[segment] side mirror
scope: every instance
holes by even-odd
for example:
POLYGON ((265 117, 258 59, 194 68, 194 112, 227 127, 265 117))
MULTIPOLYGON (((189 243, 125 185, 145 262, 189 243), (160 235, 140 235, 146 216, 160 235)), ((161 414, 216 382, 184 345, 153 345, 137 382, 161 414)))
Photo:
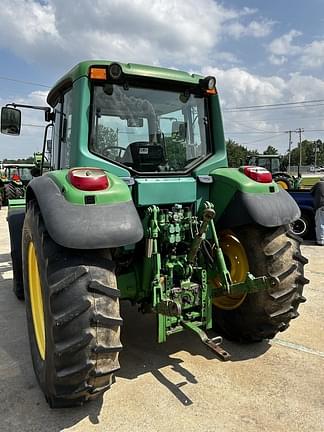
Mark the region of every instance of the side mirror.
POLYGON ((18 135, 20 134, 21 124, 21 111, 17 109, 10 107, 2 107, 1 112, 1 133, 9 135, 18 135))

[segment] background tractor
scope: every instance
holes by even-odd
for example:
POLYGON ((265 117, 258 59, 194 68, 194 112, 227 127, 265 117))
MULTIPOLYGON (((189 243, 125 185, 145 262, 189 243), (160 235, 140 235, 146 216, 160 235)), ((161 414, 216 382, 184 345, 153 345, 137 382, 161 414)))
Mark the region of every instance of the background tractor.
POLYGON ((0 209, 2 205, 7 205, 9 199, 15 199, 24 197, 24 193, 25 187, 32 178, 30 171, 33 166, 32 164, 3 164, 0 174, 0 209))
MULTIPOLYGON (((29 164, 29 163, 22 164, 18 163, 5 163, 0 165, 0 205, 7 205, 10 200, 24 198, 24 196, 27 185, 32 178, 40 175, 40 167, 42 163, 42 153, 36 152, 38 153, 34 153, 34 163, 29 164)), ((44 163, 44 170, 48 169, 48 163, 44 163)))
MULTIPOLYGON (((228 169, 220 107, 214 79, 178 71, 133 64, 122 64, 105 61, 81 62, 59 80, 48 95, 48 107, 32 107, 44 110, 47 125, 44 140, 46 144, 48 130, 52 129, 51 170, 32 180, 27 186, 25 202, 9 206, 8 219, 14 275, 14 290, 18 298, 25 298, 31 353, 36 376, 49 404, 53 407, 78 405, 101 394, 111 385, 114 372, 119 369, 120 333, 123 321, 118 304, 124 299, 139 304, 142 311, 156 313, 158 342, 163 342, 173 334, 187 330, 193 331, 224 361, 231 356, 221 347, 222 335, 239 342, 252 342, 273 337, 288 327, 291 319, 297 317, 299 304, 305 300, 302 293, 305 282, 303 268, 307 260, 300 253, 300 239, 288 230, 288 225, 298 219, 300 212, 294 200, 272 180, 271 173, 261 167, 250 166, 228 169), (206 332, 213 328, 217 336, 209 337, 206 332)), ((1 132, 16 136, 20 130, 22 105, 12 104, 2 108, 1 132)))
POLYGON ((282 163, 282 157, 279 155, 272 155, 256 154, 248 157, 247 162, 250 165, 263 167, 272 173, 273 180, 282 188, 286 190, 299 189, 301 181, 301 176, 295 177, 288 173, 282 163))

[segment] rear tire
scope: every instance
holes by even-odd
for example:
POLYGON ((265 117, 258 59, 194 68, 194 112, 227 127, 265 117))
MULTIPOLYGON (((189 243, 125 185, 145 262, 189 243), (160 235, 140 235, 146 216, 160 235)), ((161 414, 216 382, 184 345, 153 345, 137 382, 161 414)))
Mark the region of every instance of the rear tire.
POLYGON ((291 180, 288 177, 284 176, 275 176, 274 174, 273 179, 282 189, 289 190, 293 189, 293 185, 291 180))
POLYGON ((122 347, 120 341, 120 327, 122 323, 119 312, 119 292, 114 271, 114 265, 110 257, 110 251, 98 251, 75 250, 64 248, 55 243, 46 231, 39 208, 35 202, 31 202, 28 207, 24 223, 23 238, 23 270, 28 329, 33 366, 38 381, 50 406, 54 408, 81 405, 85 402, 98 396, 111 386, 114 372, 119 369, 118 355, 122 347), (36 334, 30 292, 33 279, 29 272, 31 267, 28 262, 30 243, 34 247, 39 275, 42 307, 44 315, 44 356, 36 334))
POLYGON ((302 213, 301 217, 294 222, 290 224, 290 228, 293 234, 299 236, 304 239, 308 237, 312 228, 312 223, 310 219, 307 215, 303 214, 302 213))
POLYGON ((24 221, 25 213, 25 209, 13 209, 10 213, 7 218, 9 231, 10 235, 11 253, 13 274, 13 291, 16 296, 19 300, 23 300, 24 298, 23 276, 22 267, 22 230, 24 221))
POLYGON ((20 186, 15 186, 11 183, 9 183, 5 185, 5 193, 7 203, 9 201, 7 200, 22 198, 24 197, 24 188, 20 186))
POLYGON ((288 328, 290 321, 298 316, 297 310, 300 303, 307 300, 302 296, 303 286, 309 282, 304 276, 304 265, 309 261, 300 253, 300 245, 301 239, 290 232, 286 232, 286 227, 273 228, 269 229, 259 226, 251 225, 242 227, 236 230, 236 234, 243 245, 248 259, 250 272, 255 276, 271 276, 277 278, 278 282, 277 286, 268 290, 255 293, 248 294, 240 306, 232 310, 226 310, 215 306, 213 315, 215 327, 229 339, 245 342, 261 341, 263 339, 271 339, 279 332, 288 328))

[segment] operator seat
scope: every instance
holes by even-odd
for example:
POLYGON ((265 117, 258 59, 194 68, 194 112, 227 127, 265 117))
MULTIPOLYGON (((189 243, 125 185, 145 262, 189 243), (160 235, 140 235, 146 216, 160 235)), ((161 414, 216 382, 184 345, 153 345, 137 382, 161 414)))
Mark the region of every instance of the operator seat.
POLYGON ((161 144, 156 144, 142 141, 138 141, 129 144, 122 159, 124 164, 129 166, 133 168, 137 171, 147 172, 158 171, 158 167, 166 163, 164 148, 161 144))

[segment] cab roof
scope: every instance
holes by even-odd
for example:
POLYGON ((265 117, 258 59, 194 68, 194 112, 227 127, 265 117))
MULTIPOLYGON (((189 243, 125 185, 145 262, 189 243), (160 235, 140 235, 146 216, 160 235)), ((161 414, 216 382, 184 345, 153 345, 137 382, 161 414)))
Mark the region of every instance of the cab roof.
MULTIPOLYGON (((130 63, 118 63, 121 67, 123 72, 128 75, 170 80, 182 82, 190 84, 198 84, 202 76, 197 74, 190 74, 186 72, 173 69, 164 68, 138 64, 130 63)), ((84 61, 79 63, 55 83, 54 87, 50 91, 47 98, 47 101, 49 105, 53 106, 57 98, 58 92, 63 90, 71 86, 73 82, 82 77, 87 77, 91 66, 108 66, 111 64, 117 62, 98 60, 93 60, 89 61, 84 61)))

